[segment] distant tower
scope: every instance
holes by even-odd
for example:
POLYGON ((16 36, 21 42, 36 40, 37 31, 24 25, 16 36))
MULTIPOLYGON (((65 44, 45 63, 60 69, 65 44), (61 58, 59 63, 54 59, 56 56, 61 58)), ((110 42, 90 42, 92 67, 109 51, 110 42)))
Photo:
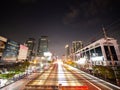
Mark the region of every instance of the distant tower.
POLYGON ((25 43, 25 44, 28 48, 28 56, 30 56, 30 57, 35 55, 35 43, 36 45, 35 41, 36 42, 34 38, 28 38, 28 39, 25 43))
POLYGON ((82 48, 83 48, 83 44, 82 41, 73 41, 72 44, 72 53, 74 53, 78 50, 82 48))
POLYGON ((65 48, 65 56, 67 60, 70 54, 70 49, 69 45, 66 45, 65 48))
POLYGON ((41 36, 41 38, 39 40, 38 44, 37 55, 39 56, 43 56, 44 54, 44 52, 48 52, 48 36, 41 36))

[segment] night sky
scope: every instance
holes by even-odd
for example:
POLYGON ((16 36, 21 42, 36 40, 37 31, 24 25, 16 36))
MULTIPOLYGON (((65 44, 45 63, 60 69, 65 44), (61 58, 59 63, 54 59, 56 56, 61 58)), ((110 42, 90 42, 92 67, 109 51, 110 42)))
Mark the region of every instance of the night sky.
POLYGON ((117 39, 119 39, 120 35, 120 0, 1 0, 0 5, 0 35, 20 43, 24 43, 28 38, 34 38, 38 41, 39 38, 44 35, 47 35, 49 39, 49 47, 50 51, 56 53, 56 55, 60 56, 64 54, 65 53, 65 49, 64 48, 66 44, 69 44, 71 47, 72 41, 77 40, 81 40, 85 45, 93 40, 103 37, 102 27, 104 26, 106 28, 108 36, 111 36, 117 39))

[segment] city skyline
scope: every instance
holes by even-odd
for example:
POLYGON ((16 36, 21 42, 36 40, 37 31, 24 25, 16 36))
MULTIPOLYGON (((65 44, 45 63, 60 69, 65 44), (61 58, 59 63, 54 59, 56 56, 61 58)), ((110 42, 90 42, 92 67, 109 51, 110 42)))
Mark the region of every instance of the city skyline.
POLYGON ((112 36, 117 39, 119 38, 120 30, 119 32, 120 26, 120 9, 119 11, 120 6, 119 5, 120 1, 108 0, 104 1, 104 0, 95 1, 97 0, 84 0, 86 1, 78 0, 51 0, 53 1, 45 0, 47 1, 39 0, 20 0, 12 1, 4 0, 6 1, 1 1, 0 8, 1 12, 0 19, 0 32, 1 36, 8 38, 17 42, 23 43, 29 38, 34 38, 38 43, 38 39, 42 36, 48 36, 49 42, 49 48, 51 52, 55 53, 59 56, 60 56, 65 53, 65 45, 67 44, 72 45, 72 41, 78 40, 79 41, 83 41, 83 43, 87 43, 96 39, 103 36, 102 27, 103 25, 107 30, 108 36, 112 36))

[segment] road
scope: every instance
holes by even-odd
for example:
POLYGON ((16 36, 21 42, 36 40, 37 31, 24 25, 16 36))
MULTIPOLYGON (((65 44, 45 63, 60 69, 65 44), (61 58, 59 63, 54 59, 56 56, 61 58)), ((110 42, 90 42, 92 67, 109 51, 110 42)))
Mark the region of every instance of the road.
POLYGON ((22 79, 12 83, 12 84, 6 86, 0 89, 1 90, 23 90, 26 84, 32 80, 33 79, 35 78, 40 74, 36 73, 32 73, 32 74, 22 79))
POLYGON ((54 66, 52 66, 47 70, 46 70, 42 73, 34 73, 30 76, 28 78, 22 79, 21 80, 14 83, 5 87, 2 89, 0 90, 69 90, 67 89, 72 90, 120 90, 120 87, 118 87, 114 85, 97 78, 82 71, 65 64, 64 65, 61 61, 57 61, 57 62, 52 65, 54 66))
POLYGON ((77 78, 87 84, 87 85, 89 89, 90 90, 120 90, 120 87, 114 85, 110 83, 95 77, 82 71, 67 65, 65 65, 68 69, 69 67, 69 71, 73 73, 77 78), (93 89, 94 86, 96 89, 93 89))

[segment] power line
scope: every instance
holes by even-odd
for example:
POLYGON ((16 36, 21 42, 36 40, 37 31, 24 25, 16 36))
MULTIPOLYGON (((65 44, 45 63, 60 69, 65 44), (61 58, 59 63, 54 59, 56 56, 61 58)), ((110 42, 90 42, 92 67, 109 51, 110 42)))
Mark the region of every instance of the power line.
MULTIPOLYGON (((108 35, 108 37, 112 37, 118 39, 119 37, 120 29, 119 31, 120 25, 120 19, 119 19, 115 21, 105 27, 105 26, 102 25, 102 27, 98 32, 99 33, 94 34, 96 35, 90 38, 85 42, 85 46, 103 37, 104 35, 103 30, 102 30, 104 26, 105 28, 108 35)), ((94 33, 94 32, 93 31, 93 33, 94 33)), ((119 40, 119 42, 120 42, 120 41, 119 40)))
POLYGON ((112 28, 110 27, 116 24, 120 24, 120 19, 119 19, 115 21, 105 27, 107 29, 112 28))
MULTIPOLYGON (((102 36, 103 38, 103 34, 102 30, 99 30, 98 33, 94 34, 96 35, 90 38, 85 42, 85 46, 91 43, 92 43, 97 40, 101 38, 102 36)), ((94 32, 93 31, 93 33, 94 33, 94 32)))

